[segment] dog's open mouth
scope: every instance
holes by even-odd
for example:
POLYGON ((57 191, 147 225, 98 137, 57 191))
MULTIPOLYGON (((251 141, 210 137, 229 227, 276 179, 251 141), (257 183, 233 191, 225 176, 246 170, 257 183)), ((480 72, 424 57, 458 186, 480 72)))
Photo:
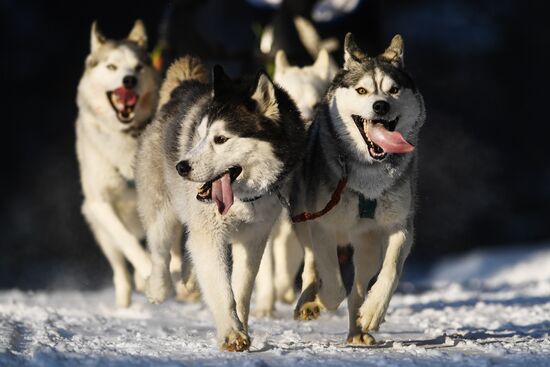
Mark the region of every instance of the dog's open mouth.
POLYGON ((116 114, 119 121, 126 124, 132 122, 135 116, 135 112, 134 111, 138 101, 139 95, 132 90, 124 87, 120 87, 116 89, 107 92, 107 97, 116 114))
POLYGON ((414 146, 405 140, 401 133, 395 130, 400 117, 398 117, 392 120, 386 120, 380 119, 372 120, 368 120, 358 115, 352 115, 352 118, 355 123, 368 147, 368 150, 371 157, 376 160, 382 160, 386 157, 388 153, 407 153, 414 150, 414 146))
POLYGON ((232 184, 242 172, 242 168, 239 166, 233 166, 226 171, 209 181, 208 181, 199 188, 196 198, 200 201, 207 201, 212 200, 217 204, 218 211, 221 215, 225 215, 229 210, 233 203, 234 198, 233 193, 232 184))

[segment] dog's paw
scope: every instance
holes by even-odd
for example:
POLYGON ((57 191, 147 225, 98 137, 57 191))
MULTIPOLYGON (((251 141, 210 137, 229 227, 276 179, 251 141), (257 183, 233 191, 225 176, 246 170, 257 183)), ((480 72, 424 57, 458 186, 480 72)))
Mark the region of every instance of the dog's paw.
POLYGON ((360 333, 352 335, 348 335, 347 340, 347 344, 354 346, 370 346, 375 344, 376 342, 374 338, 370 334, 361 332, 360 333))
POLYGON ((294 312, 294 319, 303 321, 314 320, 319 317, 321 312, 321 308, 320 304, 316 301, 310 301, 312 302, 307 302, 301 305, 297 305, 297 306, 294 312))
POLYGON ((235 329, 231 329, 224 337, 220 348, 222 351, 235 352, 240 352, 247 351, 250 347, 250 340, 248 336, 244 333, 235 329))
POLYGON ((158 274, 153 272, 149 278, 147 282, 146 293, 148 299, 151 303, 158 304, 163 302, 167 299, 173 296, 174 292, 169 274, 158 274))
POLYGON ((359 311, 358 324, 364 332, 374 331, 378 330, 380 325, 384 320, 385 315, 387 310, 387 303, 383 299, 373 296, 369 296, 365 302, 364 302, 359 311))

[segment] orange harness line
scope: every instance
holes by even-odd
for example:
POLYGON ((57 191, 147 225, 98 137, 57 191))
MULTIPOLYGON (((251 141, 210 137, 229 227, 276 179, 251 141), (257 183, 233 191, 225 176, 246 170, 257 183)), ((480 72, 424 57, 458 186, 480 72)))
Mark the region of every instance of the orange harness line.
POLYGON ((313 212, 304 212, 297 215, 291 218, 293 223, 297 223, 315 219, 320 217, 326 214, 338 204, 341 198, 341 195, 346 186, 347 182, 347 177, 343 176, 339 181, 335 190, 332 195, 330 200, 321 211, 313 212))

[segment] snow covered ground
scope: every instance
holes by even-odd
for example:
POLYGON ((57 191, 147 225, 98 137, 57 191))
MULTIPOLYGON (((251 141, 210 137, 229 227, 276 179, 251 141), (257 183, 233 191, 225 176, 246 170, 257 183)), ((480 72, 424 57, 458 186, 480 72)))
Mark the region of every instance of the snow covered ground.
POLYGON ((112 288, 91 292, 68 291, 24 292, 13 290, 0 292, 0 366, 67 366, 71 365, 108 366, 211 366, 215 365, 234 366, 431 366, 550 366, 550 246, 520 247, 503 250, 482 251, 443 261, 428 274, 402 286, 403 291, 394 296, 386 322, 375 336, 379 344, 368 348, 346 347, 347 313, 344 305, 335 313, 324 313, 317 321, 299 322, 292 320, 292 307, 278 304, 275 319, 251 319, 252 350, 248 353, 221 353, 215 346, 213 323, 207 309, 200 304, 184 304, 173 301, 157 306, 148 304, 143 296, 135 294, 132 308, 125 310, 114 309, 112 288))

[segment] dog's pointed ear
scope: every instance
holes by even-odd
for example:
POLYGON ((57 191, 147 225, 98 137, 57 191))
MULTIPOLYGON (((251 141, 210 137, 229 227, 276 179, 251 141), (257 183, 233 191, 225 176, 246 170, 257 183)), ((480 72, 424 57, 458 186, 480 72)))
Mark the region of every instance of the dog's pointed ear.
POLYGON ((98 27, 97 25, 97 21, 93 21, 91 28, 90 43, 91 53, 95 52, 98 48, 106 42, 106 39, 104 35, 100 32, 98 27))
POLYGON ((314 64, 313 63, 313 68, 319 77, 324 80, 327 80, 330 72, 330 58, 328 53, 326 49, 322 48, 319 52, 316 60, 314 64))
POLYGON ((213 88, 212 90, 213 96, 218 96, 222 94, 227 85, 231 80, 227 75, 224 70, 222 66, 217 64, 213 67, 212 76, 212 82, 213 88))
POLYGON ((134 42, 139 46, 143 48, 147 48, 147 36, 145 26, 142 20, 138 19, 135 22, 133 27, 129 33, 127 37, 128 40, 134 42))
POLYGON ((366 57, 366 55, 356 44, 352 33, 347 33, 345 37, 344 46, 344 69, 348 70, 355 64, 361 63, 366 57))
POLYGON ((275 87, 273 83, 269 77, 265 72, 261 72, 257 78, 256 87, 251 96, 252 100, 256 102, 257 109, 260 113, 269 118, 275 120, 279 118, 279 110, 277 101, 275 93, 275 87))
POLYGON ((390 44, 381 56, 383 58, 387 60, 395 66, 398 67, 404 67, 404 44, 403 39, 401 35, 397 34, 392 39, 390 44))
POLYGON ((275 72, 281 72, 283 71, 290 66, 287 59, 286 54, 283 50, 278 50, 276 54, 275 61, 275 72))

